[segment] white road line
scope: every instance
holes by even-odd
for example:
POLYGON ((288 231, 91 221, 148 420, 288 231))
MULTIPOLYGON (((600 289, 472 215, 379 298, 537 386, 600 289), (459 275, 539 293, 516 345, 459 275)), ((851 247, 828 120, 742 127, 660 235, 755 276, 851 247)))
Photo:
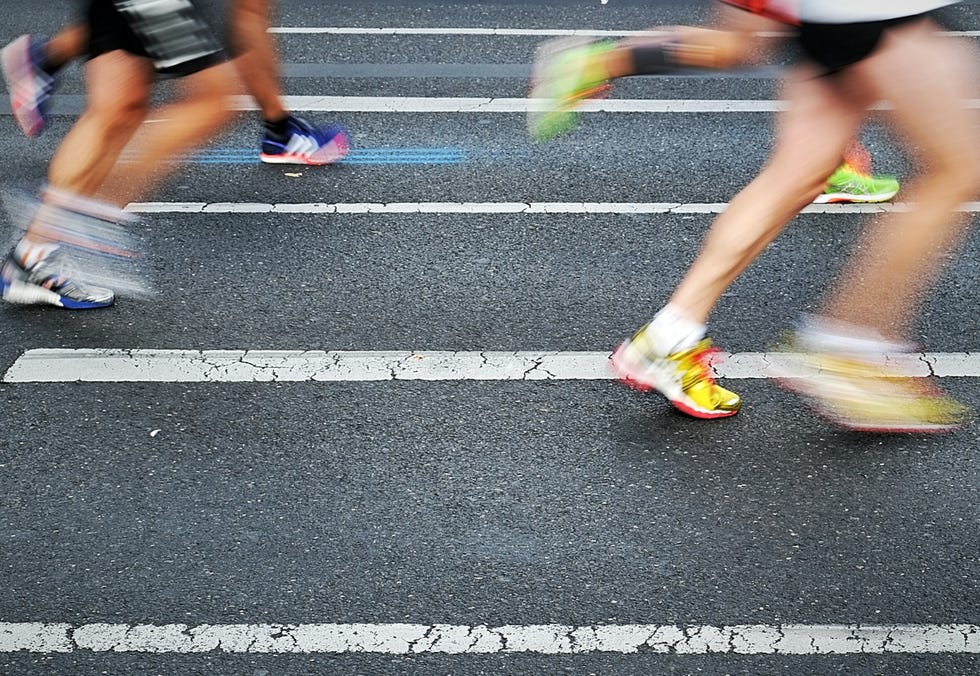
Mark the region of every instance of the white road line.
MULTIPOLYGON (((477 97, 410 97, 336 96, 291 95, 283 97, 286 105, 290 110, 326 112, 446 113, 523 113, 546 110, 546 102, 540 99, 477 97)), ((694 99, 604 99, 584 101, 577 110, 584 113, 602 112, 619 113, 769 113, 787 109, 784 101, 776 100, 749 99, 745 100, 723 99, 698 100, 694 99)), ((254 100, 248 96, 235 96, 230 104, 237 110, 258 110, 254 100)))
MULTIPOLYGON (((671 34, 666 30, 601 30, 597 29, 517 28, 445 27, 328 27, 280 26, 270 28, 269 32, 279 34, 316 34, 380 36, 385 35, 437 35, 482 36, 578 37, 660 37, 671 34)), ((940 33, 945 36, 972 37, 980 37, 980 31, 948 31, 940 33)), ((756 35, 764 37, 789 37, 792 32, 776 31, 756 32, 756 35)))
MULTIPOLYGON (((676 203, 592 202, 402 202, 380 203, 274 203, 222 202, 140 202, 127 205, 126 210, 132 213, 304 213, 327 214, 500 214, 504 213, 527 214, 717 214, 725 210, 729 203, 676 203)), ((852 213, 876 213, 908 210, 909 204, 899 202, 878 204, 813 204, 804 208, 802 213, 829 214, 852 213)), ((980 201, 961 204, 959 210, 968 213, 980 213, 980 201)))
MULTIPOLYGON (((607 352, 509 351, 335 351, 118 349, 96 348, 92 349, 31 349, 20 355, 3 376, 4 383, 109 382, 344 382, 413 380, 432 381, 464 380, 477 381, 611 380, 607 352)), ((937 352, 881 355, 897 375, 916 377, 980 377, 980 353, 937 352)), ((763 379, 785 374, 786 354, 749 352, 719 355, 711 365, 718 378, 763 379)))
MULTIPOLYGON (((305 34, 356 35, 378 36, 393 35, 420 35, 495 36, 563 37, 625 37, 642 36, 657 37, 669 35, 667 30, 636 30, 624 31, 589 29, 557 29, 454 27, 330 27, 280 26, 268 28, 270 33, 281 34, 305 34)), ((777 36, 790 34, 770 32, 757 34, 777 36)))
MULTIPOLYGON (((419 113, 433 114, 440 113, 501 113, 524 114, 532 110, 541 111, 545 104, 539 99, 478 97, 311 96, 294 95, 283 97, 288 109, 307 112, 419 113)), ((745 99, 607 99, 586 101, 577 110, 583 113, 654 113, 673 114, 706 113, 711 114, 770 113, 786 110, 786 102, 779 100, 745 99)), ((81 111, 85 104, 84 96, 64 94, 56 96, 56 102, 62 114, 73 114, 81 111)), ((233 96, 228 105, 236 110, 253 111, 259 110, 253 99, 247 96, 233 96)), ((0 114, 10 115, 9 104, 0 101, 0 114)), ((980 99, 969 99, 966 106, 980 109, 980 99)), ((887 109, 887 105, 881 104, 871 109, 887 109)))
MULTIPOLYGON (((336 112, 436 113, 523 113, 546 110, 547 102, 541 99, 477 97, 396 97, 291 95, 283 97, 288 109, 301 111, 336 112)), ((582 113, 669 113, 674 114, 697 113, 771 113, 786 110, 788 106, 784 100, 752 99, 610 99, 587 100, 575 109, 582 113)), ((230 104, 237 110, 259 110, 254 100, 247 96, 235 96, 230 104)), ((980 108, 980 99, 969 99, 967 105, 971 108, 980 108)), ((870 107, 876 110, 888 109, 885 103, 870 107)))
POLYGON ((193 626, 184 624, 142 625, 98 623, 80 625, 32 622, 24 623, 0 623, 0 652, 67 653, 78 651, 148 653, 305 653, 468 654, 528 653, 539 654, 631 653, 797 655, 955 653, 980 654, 980 626, 964 624, 865 625, 861 624, 703 625, 686 626, 641 624, 625 625, 505 625, 501 626, 434 624, 204 624, 193 626))

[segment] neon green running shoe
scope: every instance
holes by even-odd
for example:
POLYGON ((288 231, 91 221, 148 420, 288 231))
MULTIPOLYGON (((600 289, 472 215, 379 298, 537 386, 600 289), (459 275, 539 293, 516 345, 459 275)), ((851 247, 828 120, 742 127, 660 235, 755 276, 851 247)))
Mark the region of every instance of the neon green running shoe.
POLYGON ((528 115, 528 128, 532 137, 539 141, 546 141, 570 130, 577 124, 576 108, 587 99, 602 98, 610 89, 608 73, 600 64, 598 57, 616 48, 613 41, 590 41, 579 38, 560 38, 542 43, 537 52, 532 73, 530 96, 532 100, 528 115))
POLYGON ((896 195, 900 187, 899 182, 892 176, 876 176, 861 172, 845 161, 828 179, 825 191, 813 201, 818 204, 833 203, 876 203, 888 201, 896 195))

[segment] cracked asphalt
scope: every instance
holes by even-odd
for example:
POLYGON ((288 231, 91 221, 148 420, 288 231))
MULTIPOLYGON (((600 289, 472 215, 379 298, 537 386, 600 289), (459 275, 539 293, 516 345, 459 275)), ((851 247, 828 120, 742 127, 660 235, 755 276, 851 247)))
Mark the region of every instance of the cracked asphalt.
MULTIPOLYGON (((677 415, 660 400, 602 381, 118 383, 0 384, 0 622, 207 624, 393 623, 474 625, 980 623, 978 546, 980 479, 977 422, 946 438, 855 436, 832 430, 766 380, 730 381, 746 400, 738 417, 707 423, 677 415)), ((150 302, 124 301, 111 310, 87 313, 0 307, 0 369, 33 348, 180 349, 184 350, 609 351, 656 310, 694 254, 711 214, 309 214, 271 213, 144 214, 142 229, 159 294, 150 302)), ((520 114, 313 114, 312 120, 345 124, 358 148, 448 147, 476 151, 455 165, 343 165, 318 169, 241 164, 188 166, 154 200, 209 203, 578 202, 726 202, 759 169, 772 140, 769 114, 589 114, 575 133, 542 147, 529 144, 520 114)), ((148 654, 77 652, 66 654, 0 653, 4 673, 357 674, 730 674, 968 674, 980 672, 977 655, 613 655, 148 654)), ((622 28, 702 21, 707 2, 524 1, 281 0, 280 26, 461 26, 622 28)), ((730 290, 712 319, 712 335, 729 352, 768 350, 800 312, 814 306, 861 222, 859 214, 804 214, 730 290)), ((518 37, 281 35, 285 64, 527 64, 537 40, 518 37)), ((916 338, 931 351, 976 351, 979 237, 974 231, 924 307, 916 338)), ((286 78, 288 94, 523 97, 520 77, 418 79, 402 72, 384 78, 286 78)), ((777 86, 763 77, 647 78, 618 85, 614 97, 771 99, 777 86)), ((50 132, 29 143, 6 114, 0 116, 4 185, 35 186, 73 117, 59 114, 50 132)), ((0 43, 26 32, 51 32, 70 15, 71 3, 4 0, 0 43)), ((907 176, 909 164, 882 126, 874 123, 862 133, 879 170, 907 176)), ((254 118, 244 113, 214 148, 254 148, 259 134, 254 118)), ((980 30, 980 4, 971 0, 950 12, 958 30, 980 30)), ((945 377, 942 387, 980 407, 980 381, 945 377)), ((62 90, 68 97, 82 92, 79 67, 72 68, 62 90)))

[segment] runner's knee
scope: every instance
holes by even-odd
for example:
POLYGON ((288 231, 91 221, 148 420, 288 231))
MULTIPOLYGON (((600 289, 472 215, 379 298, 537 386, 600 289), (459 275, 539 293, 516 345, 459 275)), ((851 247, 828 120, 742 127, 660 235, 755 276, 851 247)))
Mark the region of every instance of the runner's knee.
POLYGON ((106 97, 90 100, 86 113, 97 118, 100 124, 112 133, 123 133, 127 130, 135 129, 143 122, 147 115, 149 108, 146 98, 135 93, 128 94, 124 91, 120 91, 119 95, 113 98, 106 97))

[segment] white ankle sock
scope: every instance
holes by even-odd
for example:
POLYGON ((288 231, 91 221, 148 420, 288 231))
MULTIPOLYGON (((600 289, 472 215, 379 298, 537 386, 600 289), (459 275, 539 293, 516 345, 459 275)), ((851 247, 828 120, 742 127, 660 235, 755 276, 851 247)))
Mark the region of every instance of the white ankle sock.
POLYGON ((818 315, 805 315, 797 332, 797 336, 804 349, 819 352, 841 352, 859 354, 879 354, 914 351, 915 346, 910 343, 890 341, 878 331, 872 328, 840 321, 829 317, 818 315))
POLYGON ((651 346, 658 354, 666 355, 693 347, 706 336, 706 325, 692 320, 684 312, 669 304, 662 309, 657 314, 647 326, 645 335, 651 346))
POLYGON ((34 240, 24 237, 14 246, 14 256, 24 269, 29 269, 48 256, 58 248, 58 244, 54 243, 34 240))

